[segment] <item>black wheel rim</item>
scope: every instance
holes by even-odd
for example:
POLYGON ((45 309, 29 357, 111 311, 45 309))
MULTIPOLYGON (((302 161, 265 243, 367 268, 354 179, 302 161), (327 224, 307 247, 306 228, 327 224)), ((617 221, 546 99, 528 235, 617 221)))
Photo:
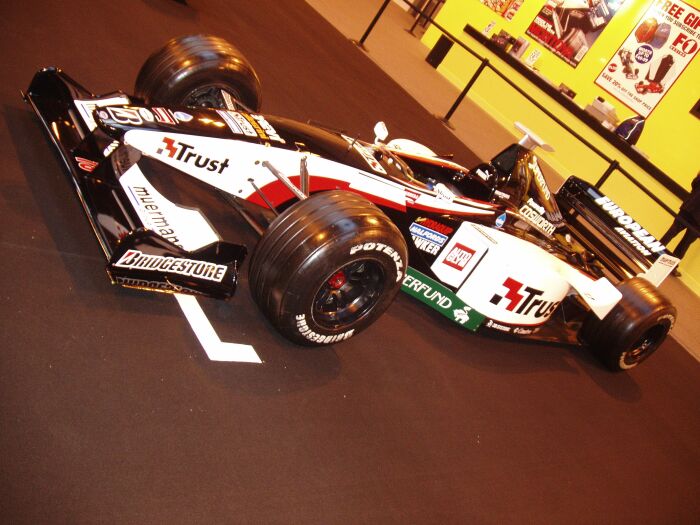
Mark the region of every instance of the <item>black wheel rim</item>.
POLYGON ((315 295, 313 303, 313 317, 316 323, 325 328, 331 330, 346 327, 367 315, 377 303, 383 291, 385 278, 383 268, 378 262, 371 260, 359 260, 348 264, 327 277, 315 295))
POLYGON ((656 325, 648 330, 632 345, 631 349, 624 353, 622 357, 622 363, 625 368, 629 368, 637 364, 654 352, 661 342, 667 330, 664 325, 656 325))
POLYGON ((234 110, 241 109, 245 109, 244 105, 240 102, 240 97, 238 93, 229 88, 214 84, 199 87, 188 94, 183 101, 184 105, 192 107, 220 108, 234 110))

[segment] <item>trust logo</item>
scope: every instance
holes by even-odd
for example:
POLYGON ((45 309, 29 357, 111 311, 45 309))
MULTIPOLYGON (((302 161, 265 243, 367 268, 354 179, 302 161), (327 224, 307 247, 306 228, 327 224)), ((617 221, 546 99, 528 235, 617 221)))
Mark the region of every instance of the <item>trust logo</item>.
MULTIPOLYGON (((165 154, 170 158, 174 158, 180 149, 174 145, 177 143, 174 140, 167 137, 163 137, 162 146, 155 152, 160 155, 165 154)), ((191 146, 187 146, 185 147, 191 148, 191 146)))
POLYGON ((532 287, 525 286, 520 282, 510 277, 505 279, 502 285, 507 290, 505 294, 495 293, 489 302, 497 306, 505 305, 505 310, 527 316, 534 316, 535 318, 548 317, 551 315, 559 304, 559 302, 547 301, 541 297, 545 292, 532 287))
POLYGON ((206 157, 198 152, 195 147, 168 137, 163 137, 161 145, 156 151, 156 153, 187 164, 191 164, 197 168, 206 169, 207 171, 214 172, 221 174, 225 169, 229 167, 229 159, 218 160, 206 157))

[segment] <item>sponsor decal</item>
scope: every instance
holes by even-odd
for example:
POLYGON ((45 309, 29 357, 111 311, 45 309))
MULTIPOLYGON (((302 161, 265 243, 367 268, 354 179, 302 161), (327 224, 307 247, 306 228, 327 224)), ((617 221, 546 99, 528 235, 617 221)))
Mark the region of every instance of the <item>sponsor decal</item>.
POLYGON ((620 226, 614 228, 614 231, 624 238, 628 243, 644 255, 647 256, 664 251, 666 247, 631 217, 624 212, 620 207, 609 198, 605 196, 599 196, 589 190, 589 194, 594 198, 594 202, 617 222, 620 226))
POLYGON ((297 327, 301 335, 310 341, 323 344, 335 343, 346 340, 353 336, 354 332, 354 328, 341 334, 331 335, 322 335, 315 332, 308 327, 305 314, 300 314, 295 316, 297 327))
POLYGON ((173 124, 173 125, 177 123, 171 111, 165 108, 159 107, 153 107, 152 110, 155 115, 155 118, 158 122, 166 124, 173 124))
POLYGON ((477 329, 486 317, 465 303, 452 291, 433 279, 410 267, 409 267, 402 283, 402 290, 409 295, 419 300, 442 314, 449 319, 472 331, 477 329))
POLYGON ((448 187, 441 183, 439 183, 434 186, 434 190, 438 199, 445 200, 451 203, 457 197, 448 187))
POLYGON ((186 123, 191 121, 194 117, 190 114, 182 111, 176 111, 172 114, 178 122, 182 122, 186 123))
POLYGON ((528 166, 532 171, 534 175, 536 183, 539 187, 545 199, 548 200, 551 198, 551 193, 545 180, 537 160, 537 157, 533 155, 531 160, 528 162, 528 166))
POLYGON ((143 118, 143 120, 150 123, 154 122, 155 119, 151 111, 146 108, 140 108, 138 111, 139 115, 143 118))
POLYGON ((272 125, 262 115, 242 113, 229 110, 216 110, 219 115, 234 134, 255 137, 284 144, 285 140, 281 137, 272 125))
POLYGON ((388 255, 395 263, 397 274, 396 282, 400 281, 404 274, 403 268, 404 264, 400 255, 391 247, 385 244, 372 242, 368 242, 366 243, 353 246, 350 250, 350 255, 354 255, 360 251, 367 251, 372 252, 377 251, 388 255))
MULTIPOLYGON (((341 135, 348 143, 351 146, 360 154, 371 168, 376 172, 386 174, 385 170, 373 155, 373 150, 360 143, 355 139, 344 135, 341 135)), ((416 199, 417 199, 420 194, 416 194, 416 199)), ((408 202, 408 195, 407 200, 408 202)))
POLYGON ((528 205, 538 213, 541 215, 545 215, 545 210, 543 206, 542 206, 537 203, 530 197, 527 202, 528 205))
POLYGON ((179 206, 171 202, 157 191, 148 181, 136 164, 122 175, 119 181, 133 208, 138 215, 144 227, 152 230, 168 241, 187 251, 192 251, 219 240, 217 233, 198 210, 179 206))
POLYGON ((405 188, 405 192, 406 202, 407 205, 414 205, 418 199, 421 195, 421 193, 411 189, 407 188, 405 188))
POLYGON ((202 294, 203 296, 203 292, 179 285, 158 281, 152 281, 121 276, 116 276, 116 283, 126 287, 144 288, 163 291, 169 291, 177 293, 202 294))
POLYGON ((469 315, 472 309, 472 308, 468 306, 464 306, 463 308, 453 309, 453 313, 455 320, 458 324, 463 325, 471 319, 469 315))
POLYGON ((278 135, 276 131, 266 120, 262 115, 259 115, 243 113, 229 112, 237 123, 244 129, 244 134, 251 136, 257 136, 262 139, 282 143, 286 142, 278 135), (255 134, 256 135, 250 135, 250 131, 251 127, 255 134), (247 124, 243 124, 243 122, 247 122, 247 124))
POLYGON ((519 210, 522 217, 529 223, 546 235, 550 236, 555 232, 556 227, 528 204, 524 204, 519 210))
POLYGON ((98 115, 102 118, 110 118, 119 124, 128 125, 139 126, 143 124, 143 120, 137 109, 125 107, 107 107, 106 110, 108 117, 104 115, 105 111, 100 111, 98 115))
POLYGON ((448 238, 447 236, 427 227, 423 224, 414 223, 410 224, 410 231, 415 246, 419 249, 436 256, 437 254, 448 238))
POLYGON ((236 102, 233 98, 229 92, 224 89, 221 89, 220 92, 224 100, 224 105, 225 107, 230 109, 234 109, 237 107, 236 102))
MULTIPOLYGON (((93 112, 99 108, 111 105, 122 105, 130 103, 129 99, 125 94, 120 96, 103 99, 74 100, 74 104, 91 132, 97 127, 93 117, 93 112)), ((101 118, 107 118, 107 113, 101 118)))
POLYGON ((163 155, 186 164, 190 163, 196 167, 220 174, 222 174, 225 169, 229 167, 229 159, 217 160, 206 157, 196 151, 194 146, 172 139, 168 137, 164 137, 162 141, 162 146, 156 150, 156 154, 163 155))
POLYGON ((272 125, 261 115, 255 114, 249 115, 257 122, 264 132, 260 134, 261 138, 266 138, 265 134, 269 140, 277 142, 284 144, 285 140, 281 138, 272 125))
POLYGON ((225 110, 217 110, 217 112, 222 118, 229 128, 234 134, 243 135, 251 137, 258 137, 258 134, 246 118, 238 112, 225 110))
POLYGON ((450 235, 455 229, 429 218, 418 218, 415 222, 420 224, 420 225, 445 235, 450 235))
POLYGON ((495 190, 495 192, 494 192, 496 196, 502 199, 507 200, 511 198, 511 195, 507 193, 503 192, 499 190, 495 190))
POLYGON ((476 251, 460 243, 456 243, 451 249, 442 262, 446 265, 461 271, 464 269, 476 251))
POLYGON ((161 236, 170 242, 182 248, 180 240, 154 196, 150 194, 148 188, 141 186, 129 186, 130 191, 140 208, 146 215, 144 222, 161 236))
POLYGON ((489 319, 485 324, 484 326, 490 328, 498 330, 503 332, 510 333, 511 331, 511 327, 506 325, 501 324, 489 319))
POLYGON ((106 157, 110 155, 119 145, 119 141, 115 140, 114 139, 103 151, 103 156, 106 157))
POLYGON ((113 265, 117 267, 123 268, 175 274, 218 282, 222 281, 227 270, 227 266, 204 261, 166 256, 143 254, 140 250, 130 249, 125 252, 123 256, 113 265))
POLYGON ((433 275, 442 283, 458 289, 481 262, 490 247, 484 241, 479 231, 470 223, 464 221, 442 249, 440 254, 430 266, 433 275))
POLYGON ((663 281, 673 270, 678 264, 680 260, 677 258, 666 253, 658 255, 659 256, 650 268, 640 275, 653 284, 658 287, 663 281))
POLYGON ((80 157, 76 156, 75 159, 80 169, 87 172, 92 173, 98 165, 98 163, 94 161, 80 157))
POLYGON ((515 327, 499 323, 493 320, 489 319, 483 326, 504 332, 519 335, 530 335, 536 333, 540 330, 540 327, 515 327))
POLYGON ((526 286, 522 283, 510 277, 503 282, 503 286, 508 290, 504 295, 498 293, 494 294, 490 301, 493 304, 497 306, 504 306, 507 311, 526 316, 530 316, 536 318, 548 318, 554 311, 560 303, 557 301, 548 301, 541 298, 545 292, 532 287, 526 286))
POLYGON ((505 212, 500 215, 496 218, 495 225, 497 228, 501 228, 505 223, 507 218, 507 214, 505 212))

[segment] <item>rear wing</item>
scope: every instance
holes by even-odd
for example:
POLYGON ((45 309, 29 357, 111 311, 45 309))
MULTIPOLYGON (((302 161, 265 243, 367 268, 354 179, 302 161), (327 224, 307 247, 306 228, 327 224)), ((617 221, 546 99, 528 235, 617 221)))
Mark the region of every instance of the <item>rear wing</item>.
POLYGON ((595 253, 609 271, 620 280, 641 274, 657 285, 676 267, 678 259, 668 254, 666 247, 618 205, 594 186, 576 177, 572 176, 566 180, 556 195, 561 210, 572 233, 590 250, 595 253))

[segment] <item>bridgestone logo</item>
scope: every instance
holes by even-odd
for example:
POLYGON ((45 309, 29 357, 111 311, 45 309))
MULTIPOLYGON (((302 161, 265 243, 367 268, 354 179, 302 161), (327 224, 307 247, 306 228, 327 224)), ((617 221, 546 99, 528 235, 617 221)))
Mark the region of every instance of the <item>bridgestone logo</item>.
POLYGON ((115 267, 157 272, 172 273, 217 282, 221 282, 227 270, 226 266, 208 262, 188 259, 144 254, 137 250, 129 250, 115 263, 115 267))
POLYGON ((383 253, 389 256, 395 262, 397 273, 396 282, 398 282, 404 277, 404 264, 400 255, 391 247, 385 244, 370 242, 353 246, 350 250, 350 255, 354 255, 360 251, 366 251, 373 252, 375 251, 383 253))
POLYGON ((315 332, 309 328, 306 321, 305 314, 301 314, 295 316, 297 329, 299 330, 300 334, 310 341, 321 344, 328 344, 343 341, 349 339, 354 333, 354 328, 341 334, 331 335, 322 335, 315 332))
POLYGON ((161 281, 150 281, 142 279, 120 276, 119 275, 116 279, 117 284, 127 287, 145 289, 149 289, 166 291, 170 291, 178 293, 199 294, 203 294, 200 291, 182 286, 161 281))

